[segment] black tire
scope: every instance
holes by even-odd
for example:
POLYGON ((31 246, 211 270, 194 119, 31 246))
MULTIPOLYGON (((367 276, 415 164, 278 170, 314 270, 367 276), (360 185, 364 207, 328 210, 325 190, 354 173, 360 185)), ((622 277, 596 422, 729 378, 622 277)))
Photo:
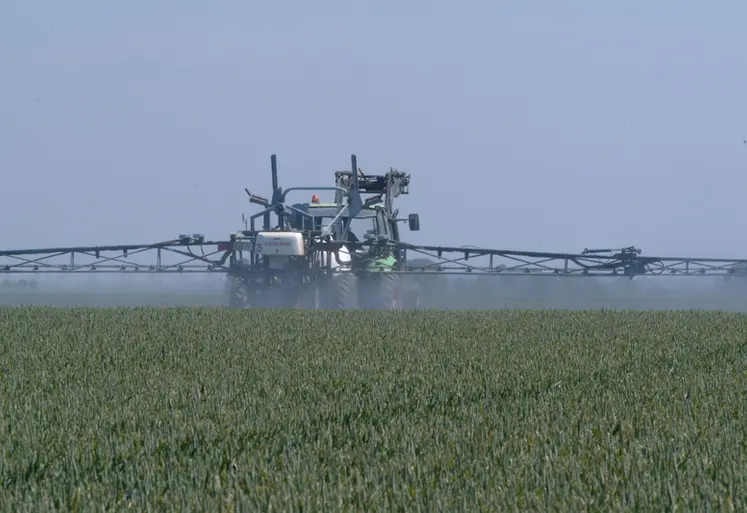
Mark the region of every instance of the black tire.
POLYGON ((353 300, 355 298, 357 281, 355 276, 351 273, 346 272, 326 277, 323 281, 318 282, 319 297, 318 306, 323 309, 338 310, 350 309, 355 307, 353 300))
POLYGON ((398 304, 397 300, 399 288, 399 275, 387 272, 380 274, 379 281, 377 302, 376 309, 391 310, 397 308, 398 304))
POLYGON ((382 272, 374 275, 367 276, 362 282, 364 284, 359 295, 359 301, 361 308, 365 309, 382 310, 390 310, 398 308, 399 278, 398 274, 382 272))
POLYGON ((330 293, 328 304, 330 308, 340 310, 349 309, 354 306, 352 300, 354 298, 356 290, 356 277, 351 273, 347 272, 343 272, 331 278, 329 287, 330 293))
POLYGON ((250 296, 251 292, 246 282, 238 278, 233 278, 229 286, 229 306, 232 308, 245 308, 250 306, 250 296))

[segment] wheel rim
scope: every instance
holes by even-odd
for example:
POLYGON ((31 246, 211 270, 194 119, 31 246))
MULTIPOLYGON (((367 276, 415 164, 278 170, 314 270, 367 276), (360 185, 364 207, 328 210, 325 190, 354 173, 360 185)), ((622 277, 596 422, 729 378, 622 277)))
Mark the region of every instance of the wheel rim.
POLYGON ((248 288, 245 284, 241 283, 234 286, 233 297, 234 303, 240 306, 245 306, 248 302, 248 288))

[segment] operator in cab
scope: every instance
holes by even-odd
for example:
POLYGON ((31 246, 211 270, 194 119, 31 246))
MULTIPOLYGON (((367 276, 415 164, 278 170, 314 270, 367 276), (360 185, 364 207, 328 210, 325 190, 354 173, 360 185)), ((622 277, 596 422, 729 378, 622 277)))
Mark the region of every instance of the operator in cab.
MULTIPOLYGON (((349 230, 347 234, 347 240, 351 242, 356 243, 360 242, 360 240, 352 230, 349 230)), ((350 219, 349 217, 343 217, 341 220, 343 224, 343 225, 347 225, 350 219)))
MULTIPOLYGON (((322 228, 322 218, 320 217, 315 217, 314 220, 313 227, 314 225, 314 230, 321 230, 322 228)), ((311 204, 317 205, 320 204, 320 199, 318 195, 317 194, 313 194, 311 200, 311 204)))

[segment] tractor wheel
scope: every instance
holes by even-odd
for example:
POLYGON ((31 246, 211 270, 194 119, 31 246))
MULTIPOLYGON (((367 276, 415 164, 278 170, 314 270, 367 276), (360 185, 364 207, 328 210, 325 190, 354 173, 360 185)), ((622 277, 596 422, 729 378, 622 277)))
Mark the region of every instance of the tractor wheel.
POLYGON ((400 283, 399 275, 392 273, 382 273, 379 279, 378 302, 377 308, 385 310, 390 310, 398 307, 398 301, 397 301, 400 283))
POLYGON ((318 284, 319 295, 319 299, 318 303, 320 308, 334 310, 349 309, 354 307, 353 300, 355 296, 356 288, 356 276, 351 273, 344 272, 329 277, 318 284))
POLYGON ((332 278, 331 297, 329 302, 332 309, 342 310, 349 309, 353 306, 351 301, 354 297, 356 290, 356 276, 348 272, 343 272, 332 278))
POLYGON ((229 305, 233 308, 247 308, 250 304, 250 291, 248 285, 245 281, 238 278, 233 278, 229 287, 229 305))
POLYGON ((368 277, 364 280, 365 284, 359 295, 359 300, 361 307, 365 309, 386 310, 390 310, 398 308, 399 282, 399 275, 392 273, 381 273, 377 275, 368 277))

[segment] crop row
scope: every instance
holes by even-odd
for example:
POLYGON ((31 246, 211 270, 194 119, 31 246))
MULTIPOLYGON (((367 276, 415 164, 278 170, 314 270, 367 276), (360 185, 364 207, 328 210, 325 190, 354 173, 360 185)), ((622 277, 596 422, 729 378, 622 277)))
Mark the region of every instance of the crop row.
POLYGON ((697 312, 529 311, 473 312, 321 312, 173 308, 86 309, 0 308, 0 478, 3 484, 0 503, 2 510, 65 510, 167 506, 182 510, 334 511, 338 510, 491 511, 611 511, 636 508, 649 511, 745 508, 747 444, 745 440, 747 315, 697 312))

